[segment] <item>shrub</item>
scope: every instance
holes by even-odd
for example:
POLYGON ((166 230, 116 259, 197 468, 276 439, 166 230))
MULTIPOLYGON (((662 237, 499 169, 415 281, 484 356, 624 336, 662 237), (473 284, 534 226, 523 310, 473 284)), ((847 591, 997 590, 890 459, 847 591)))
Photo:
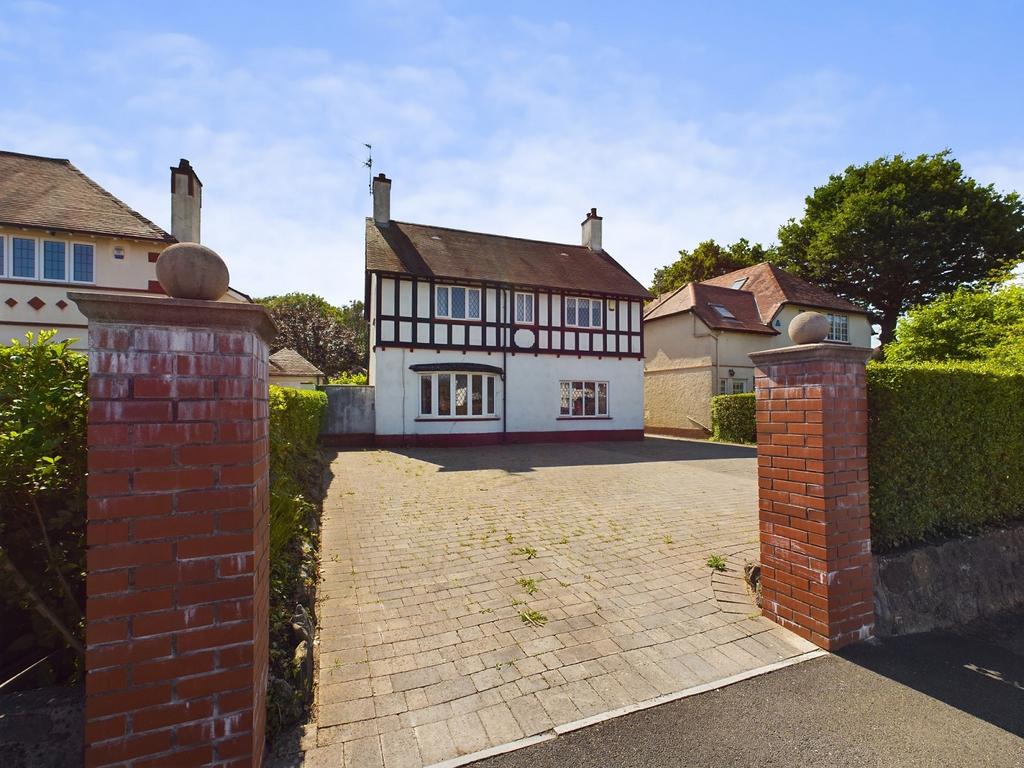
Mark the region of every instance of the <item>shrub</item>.
POLYGON ((270 598, 270 684, 268 690, 268 738, 272 739, 301 714, 311 681, 294 662, 294 647, 303 637, 295 631, 296 617, 306 616, 317 571, 316 506, 322 498, 322 477, 317 442, 322 417, 327 404, 326 394, 318 391, 271 386, 269 395, 270 485, 270 521, 269 542, 271 571, 270 598))
POLYGON ((711 405, 712 421, 712 439, 719 441, 741 443, 756 443, 755 393, 745 394, 721 395, 712 397, 711 405))
POLYGON ((0 593, 8 607, 30 613, 37 649, 44 651, 67 646, 79 651, 83 633, 82 613, 84 572, 85 487, 87 391, 87 357, 69 350, 69 342, 53 343, 54 331, 27 334, 26 343, 0 347, 0 555, 0 593))
POLYGON ((335 385, 368 385, 368 374, 365 372, 343 372, 336 377, 331 378, 329 383, 335 385))
POLYGON ((1024 374, 985 363, 943 363, 909 364, 873 363, 868 366, 869 414, 869 461, 872 534, 875 549, 881 551, 933 537, 960 535, 1024 515, 1024 374))

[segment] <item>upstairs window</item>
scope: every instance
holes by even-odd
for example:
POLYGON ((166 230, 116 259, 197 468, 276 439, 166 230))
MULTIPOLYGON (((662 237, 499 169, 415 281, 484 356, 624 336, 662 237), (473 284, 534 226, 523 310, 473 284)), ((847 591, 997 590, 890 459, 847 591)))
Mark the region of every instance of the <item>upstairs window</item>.
POLYGON ((12 245, 12 277, 36 278, 36 240, 27 238, 14 237, 11 239, 12 245))
POLYGON ((43 246, 43 278, 49 280, 66 280, 66 247, 65 243, 56 241, 44 241, 43 246))
POLYGON ((827 317, 829 324, 829 332, 826 338, 827 341, 849 343, 848 319, 848 315, 828 313, 827 317))
POLYGON ((743 287, 747 281, 748 277, 743 277, 736 280, 731 284, 731 288, 735 290, 739 290, 743 288, 743 287))
POLYGON ((73 262, 72 269, 72 280, 79 282, 94 282, 94 249, 92 245, 76 243, 72 247, 73 262))
POLYGON ((586 328, 603 328, 603 300, 578 297, 565 297, 565 325, 569 327, 586 328))
POLYGON ((533 324, 535 316, 534 294, 524 293, 515 293, 515 322, 518 324, 533 324))
POLYGON ((435 317, 445 319, 468 320, 481 320, 481 289, 456 286, 436 286, 435 291, 435 317))
POLYGON ((0 234, 0 276, 5 275, 5 262, 6 258, 5 245, 5 241, 4 237, 0 234))

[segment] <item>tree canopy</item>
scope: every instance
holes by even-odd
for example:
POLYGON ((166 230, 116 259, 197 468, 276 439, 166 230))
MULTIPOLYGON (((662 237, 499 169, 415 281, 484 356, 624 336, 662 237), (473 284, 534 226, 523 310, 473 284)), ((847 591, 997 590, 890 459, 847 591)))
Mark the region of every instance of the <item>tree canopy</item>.
POLYGON ((724 247, 711 239, 701 242, 691 251, 683 250, 679 251, 679 258, 674 262, 656 270, 650 289, 653 294, 658 295, 671 291, 690 282, 699 282, 771 259, 772 250, 757 244, 751 245, 747 240, 742 238, 735 243, 724 247))
POLYGON ((987 361, 1024 368, 1024 286, 1006 285, 997 290, 979 289, 962 289, 941 296, 929 304, 914 308, 898 321, 895 340, 886 349, 886 361, 898 362, 987 361))
POLYGON ((329 377, 333 377, 343 372, 355 372, 365 366, 365 341, 361 352, 357 335, 353 328, 353 305, 343 308, 336 307, 318 295, 302 293, 290 293, 285 295, 265 297, 256 301, 267 307, 278 328, 278 333, 271 347, 273 352, 286 347, 294 349, 329 377))
POLYGON ((1003 279, 1024 257, 1024 208, 1017 193, 999 194, 992 185, 982 186, 966 175, 948 150, 932 155, 883 157, 861 166, 851 166, 806 197, 806 212, 800 221, 791 220, 781 227, 778 265, 870 310, 881 327, 881 344, 890 343, 900 314, 963 286, 974 286, 1003 279))

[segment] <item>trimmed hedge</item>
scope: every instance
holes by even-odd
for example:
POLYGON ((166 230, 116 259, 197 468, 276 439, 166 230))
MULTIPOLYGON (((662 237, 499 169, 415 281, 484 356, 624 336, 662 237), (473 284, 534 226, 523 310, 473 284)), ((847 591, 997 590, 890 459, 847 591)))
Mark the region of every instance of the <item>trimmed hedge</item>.
POLYGON ((712 440, 739 443, 756 443, 755 393, 724 395, 713 396, 711 402, 712 430, 712 440))
POLYGON ((982 363, 876 364, 868 365, 869 415, 869 459, 872 538, 877 552, 935 537, 956 536, 974 532, 986 526, 1024 517, 1024 373, 982 363))

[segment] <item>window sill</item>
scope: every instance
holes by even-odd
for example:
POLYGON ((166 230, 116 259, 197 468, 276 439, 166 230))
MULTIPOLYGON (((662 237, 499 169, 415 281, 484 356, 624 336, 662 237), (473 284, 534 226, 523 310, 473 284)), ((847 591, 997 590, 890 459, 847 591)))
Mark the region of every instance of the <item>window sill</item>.
POLYGON ((568 421, 585 421, 606 420, 610 420, 613 418, 609 416, 559 416, 555 419, 561 421, 563 420, 568 421))
POLYGON ((500 417, 494 416, 476 416, 436 417, 422 416, 415 419, 416 422, 470 422, 493 421, 500 421, 500 417))

